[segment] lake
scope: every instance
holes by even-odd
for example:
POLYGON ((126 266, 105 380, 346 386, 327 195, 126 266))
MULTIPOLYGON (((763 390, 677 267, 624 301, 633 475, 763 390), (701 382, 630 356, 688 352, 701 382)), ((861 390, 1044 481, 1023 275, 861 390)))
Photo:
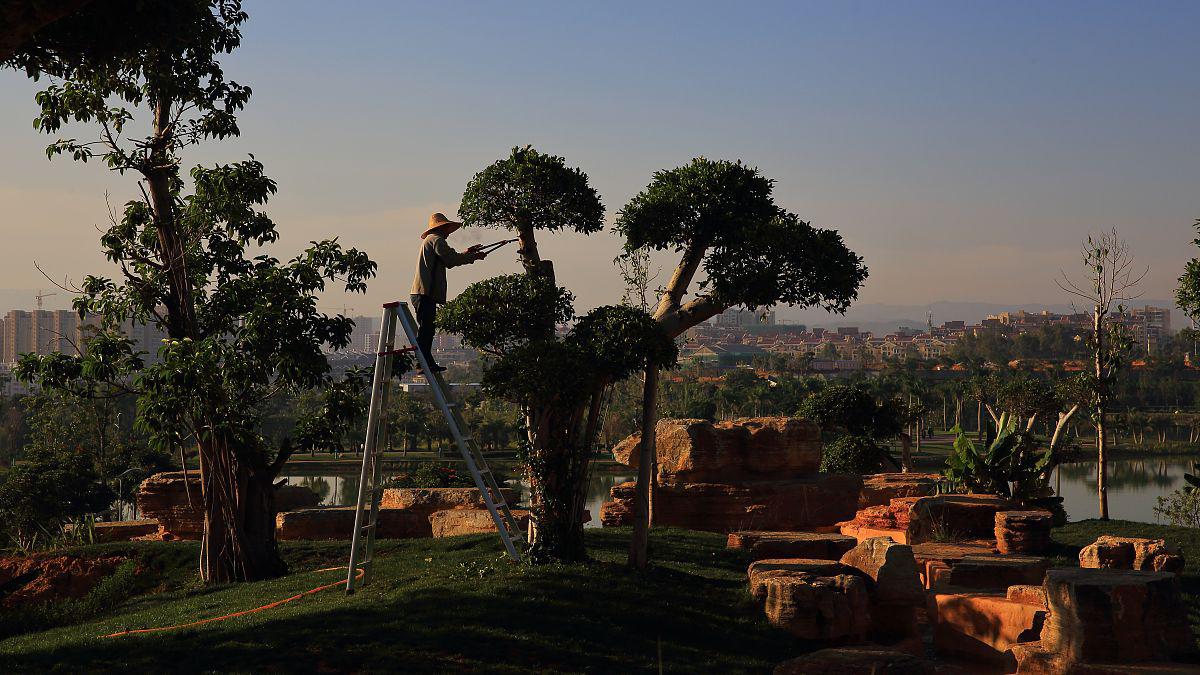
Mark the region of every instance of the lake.
MULTIPOLYGON (((1188 456, 1161 456, 1136 459, 1109 460, 1108 465, 1108 492, 1109 514, 1111 518, 1151 523, 1162 522, 1152 511, 1159 498, 1185 485, 1184 473, 1194 473, 1193 463, 1200 461, 1200 457, 1188 456)), ((1068 463, 1059 467, 1052 480, 1052 484, 1064 499, 1064 506, 1071 521, 1099 517, 1099 507, 1096 486, 1096 461, 1068 463)))
MULTIPOLYGON (((1192 462, 1200 461, 1200 457, 1171 456, 1109 461, 1109 500, 1110 518, 1144 522, 1160 522, 1153 512, 1157 497, 1163 496, 1185 484, 1182 474, 1193 471, 1192 462)), ((1071 521, 1098 517, 1099 512, 1095 483, 1096 461, 1068 463, 1056 470, 1052 483, 1059 495, 1064 497, 1064 505, 1071 521)), ((353 474, 293 475, 280 476, 290 484, 307 486, 320 496, 322 505, 337 506, 353 505, 357 496, 358 473, 356 469, 353 474)), ((616 484, 635 479, 632 474, 593 473, 589 478, 586 490, 586 506, 591 512, 592 520, 586 527, 599 527, 600 504, 608 500, 610 488, 616 484)), ((507 484, 517 490, 519 504, 527 499, 527 486, 511 479, 507 484)))

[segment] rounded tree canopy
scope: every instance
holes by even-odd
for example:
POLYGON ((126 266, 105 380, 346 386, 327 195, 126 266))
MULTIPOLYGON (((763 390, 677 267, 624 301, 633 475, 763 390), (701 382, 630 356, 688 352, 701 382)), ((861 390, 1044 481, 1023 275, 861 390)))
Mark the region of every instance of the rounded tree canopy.
POLYGON ((776 210, 772 197, 773 181, 762 176, 757 169, 738 162, 697 158, 684 166, 656 172, 650 184, 623 208, 617 219, 615 230, 625 236, 628 249, 650 248, 657 250, 671 249, 682 250, 695 246, 722 245, 738 245, 746 228, 765 221, 773 216, 776 210))
POLYGON ((614 229, 625 236, 627 249, 671 249, 704 256, 701 265, 706 275, 699 288, 719 305, 755 308, 775 305, 820 306, 830 311, 844 311, 855 298, 868 273, 861 258, 848 249, 836 231, 815 228, 791 213, 779 209, 772 200, 773 180, 763 177, 757 169, 741 163, 698 158, 679 168, 657 172, 649 185, 622 209, 614 229))
POLYGON ((580 169, 566 167, 564 158, 541 153, 529 146, 513 149, 509 157, 498 161, 476 174, 466 187, 458 213, 465 225, 514 229, 570 230, 586 234, 600 231, 603 226, 604 208, 596 191, 589 185, 587 176, 580 169))
POLYGON ((492 354, 500 354, 543 337, 543 326, 556 326, 574 318, 573 294, 544 277, 522 274, 509 274, 495 277, 471 284, 460 294, 440 309, 437 324, 448 332, 459 334, 468 346, 492 354))

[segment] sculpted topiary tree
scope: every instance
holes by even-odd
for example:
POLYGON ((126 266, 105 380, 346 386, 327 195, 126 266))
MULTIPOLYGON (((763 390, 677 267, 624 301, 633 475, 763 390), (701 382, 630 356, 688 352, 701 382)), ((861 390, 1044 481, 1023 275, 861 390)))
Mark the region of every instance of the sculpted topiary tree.
POLYGON ((343 249, 335 240, 316 242, 296 257, 283 262, 261 249, 279 239, 276 226, 260 208, 277 189, 255 160, 181 172, 181 150, 202 140, 238 135, 236 113, 245 105, 250 90, 226 79, 218 57, 238 46, 245 16, 236 0, 146 0, 137 4, 136 21, 123 26, 72 17, 40 32, 14 63, 33 75, 50 75, 53 83, 36 97, 42 109, 34 125, 51 134, 71 123, 96 123, 100 128, 95 142, 64 138, 49 146, 48 155, 68 154, 81 162, 99 156, 110 169, 137 177, 142 198, 130 201, 100 239, 105 256, 120 268, 120 279, 86 276, 74 305, 81 315, 100 318, 100 331, 84 343, 84 355, 27 356, 19 365, 22 377, 85 396, 110 387, 137 396, 137 426, 160 448, 195 444, 199 458, 205 524, 199 572, 206 582, 260 579, 286 571, 275 544, 273 482, 291 449, 270 447, 261 431, 262 411, 271 397, 332 384, 322 346, 346 347, 354 322, 317 311, 317 296, 331 281, 360 292, 376 267, 363 252, 343 249), (117 331, 128 320, 158 325, 167 336, 156 363, 148 364, 117 331), (135 131, 139 111, 150 117, 143 132, 135 131))
MULTIPOLYGON (((626 250, 669 250, 680 254, 678 263, 652 315, 662 333, 671 339, 731 307, 766 308, 779 304, 822 307, 842 313, 854 299, 867 274, 861 258, 848 249, 837 232, 815 228, 793 214, 777 208, 772 198, 773 183, 756 169, 737 162, 697 159, 684 166, 656 173, 650 184, 627 204, 620 214, 615 228, 626 238, 626 250), (696 276, 702 270, 705 278, 697 283, 696 276)), ((645 566, 656 421, 658 363, 649 359, 646 365, 641 436, 642 440, 630 562, 640 568, 645 566)))
POLYGON ((459 216, 466 225, 507 228, 516 232, 520 240, 519 256, 527 273, 498 277, 474 284, 443 308, 438 321, 447 330, 461 334, 465 342, 494 358, 485 370, 484 384, 493 394, 520 405, 524 418, 526 474, 531 487, 531 516, 536 529, 530 557, 534 562, 581 560, 584 556, 582 516, 586 470, 599 425, 604 388, 641 367, 647 357, 673 364, 677 354, 673 341, 663 338, 646 312, 628 307, 599 307, 578 320, 563 339, 556 336, 555 326, 568 323, 574 315, 571 295, 555 283, 553 265, 539 255, 535 232, 569 230, 585 234, 599 231, 603 224, 603 206, 581 170, 566 167, 563 158, 543 154, 525 146, 475 175, 465 190, 459 216))

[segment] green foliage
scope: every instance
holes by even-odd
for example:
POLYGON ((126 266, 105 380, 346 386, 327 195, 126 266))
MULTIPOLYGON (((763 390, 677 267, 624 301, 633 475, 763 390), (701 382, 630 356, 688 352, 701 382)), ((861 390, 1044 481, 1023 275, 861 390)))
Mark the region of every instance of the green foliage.
POLYGON ((820 472, 831 473, 845 473, 864 474, 877 473, 884 469, 884 462, 890 457, 887 448, 870 436, 846 434, 839 436, 823 447, 820 472))
POLYGON ((800 406, 797 415, 813 422, 826 431, 839 431, 852 436, 869 437, 879 440, 890 438, 900 433, 903 427, 905 410, 903 405, 893 399, 879 401, 863 387, 856 385, 827 385, 811 394, 800 406))
MULTIPOLYGON (((1179 278, 1176 293, 1176 304, 1186 315, 1194 320, 1200 317, 1200 259, 1192 258, 1186 263, 1184 272, 1179 278)), ((1194 225, 1195 230, 1200 234, 1200 219, 1197 219, 1194 225)), ((1200 247, 1200 236, 1193 240, 1193 244, 1200 247)))
MULTIPOLYGON (((317 409, 300 417, 297 421, 295 430, 297 449, 311 452, 318 449, 344 452, 344 439, 366 415, 369 401, 369 389, 371 385, 372 371, 358 368, 350 368, 342 380, 333 383, 320 393, 320 400, 317 409)), ((411 368, 411 358, 407 353, 394 358, 393 374, 399 376, 411 368)))
POLYGON ((1193 528, 1200 528, 1200 491, 1192 487, 1187 487, 1173 491, 1167 495, 1157 497, 1156 504, 1153 510, 1157 517, 1164 519, 1172 525, 1193 528))
POLYGON ((509 157, 498 161, 477 174, 467 185, 458 212, 465 225, 514 229, 529 227, 536 230, 571 230, 585 235, 602 230, 604 209, 595 190, 589 185, 587 176, 579 169, 565 167, 565 158, 541 153, 529 146, 514 147, 509 157))
POLYGON ((801 306, 820 306, 832 311, 845 311, 868 273, 860 258, 848 249, 836 231, 818 229, 775 206, 771 195, 773 182, 742 162, 716 161, 698 158, 679 168, 656 172, 650 184, 621 210, 614 229, 626 238, 626 249, 674 250, 689 255, 701 255, 705 279, 699 289, 719 306, 765 307, 780 303, 801 306))
POLYGON ((396 475, 387 482, 387 487, 410 488, 440 488, 463 487, 475 487, 474 479, 467 471, 460 471, 455 466, 437 465, 429 463, 424 463, 416 469, 396 475))
POLYGON ((549 278, 526 274, 510 274, 495 277, 471 284, 462 293, 439 309, 437 323, 442 330, 460 335, 464 344, 489 354, 498 355, 543 337, 547 326, 554 326, 569 322, 574 315, 573 295, 565 289, 554 285, 549 278))
POLYGON ((952 431, 956 436, 952 451, 947 460, 943 475, 950 490, 960 492, 978 492, 1011 498, 1023 503, 1048 496, 1049 475, 1053 467, 1054 453, 1047 448, 1040 447, 1039 441, 1033 434, 1019 430, 1015 419, 1008 412, 1001 415, 998 433, 985 448, 979 449, 961 428, 955 427, 952 431))
POLYGON ((39 538, 53 538, 62 532, 63 526, 86 515, 106 510, 116 496, 115 492, 101 480, 89 458, 82 453, 69 451, 56 453, 40 452, 33 455, 29 462, 12 468, 4 475, 0 488, 0 518, 5 535, 11 543, 26 550, 39 538))

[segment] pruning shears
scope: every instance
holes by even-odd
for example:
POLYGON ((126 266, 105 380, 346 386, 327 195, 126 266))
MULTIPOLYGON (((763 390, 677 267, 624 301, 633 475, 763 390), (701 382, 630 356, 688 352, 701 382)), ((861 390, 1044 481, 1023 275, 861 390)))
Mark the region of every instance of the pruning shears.
POLYGON ((514 238, 488 244, 479 244, 469 247, 468 251, 479 253, 487 254, 500 248, 510 243, 518 241, 518 238, 514 238))

